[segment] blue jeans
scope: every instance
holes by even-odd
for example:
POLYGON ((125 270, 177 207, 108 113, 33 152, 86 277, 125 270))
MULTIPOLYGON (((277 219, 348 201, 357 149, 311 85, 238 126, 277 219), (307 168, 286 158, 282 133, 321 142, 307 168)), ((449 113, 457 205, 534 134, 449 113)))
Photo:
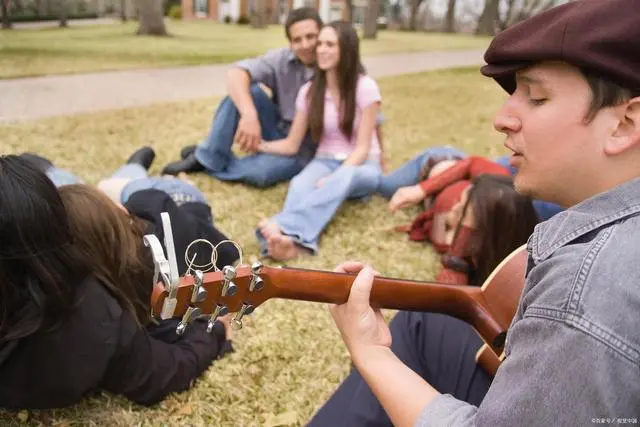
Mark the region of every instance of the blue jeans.
MULTIPOLYGON (((282 211, 271 219, 278 224, 283 234, 291 237, 293 241, 317 254, 318 242, 322 232, 345 200, 351 198, 360 198, 368 196, 374 193, 377 187, 381 171, 379 160, 371 160, 357 166, 343 166, 340 160, 316 158, 307 165, 302 172, 294 177, 291 181, 282 211), (321 187, 317 188, 316 183, 323 177, 328 177, 321 187)), ((261 254, 266 255, 266 241, 258 229, 256 235, 262 247, 261 254)))
POLYGON ((208 204, 204 195, 194 186, 180 179, 173 177, 149 177, 146 169, 142 166, 138 164, 125 164, 112 174, 112 177, 132 179, 129 183, 124 186, 120 198, 121 203, 126 203, 133 194, 139 191, 153 189, 161 191, 169 195, 178 206, 190 202, 198 202, 208 204))
POLYGON ((53 166, 48 168, 46 172, 47 177, 51 180, 56 187, 61 187, 67 185, 78 184, 82 184, 84 181, 72 173, 64 169, 53 166))
MULTIPOLYGON (((451 146, 438 147, 428 148, 408 162, 390 174, 386 176, 381 177, 379 186, 377 191, 386 198, 391 198, 397 189, 403 187, 418 184, 421 171, 428 160, 432 157, 444 157, 452 159, 468 157, 465 153, 451 146)), ((541 221, 547 220, 557 213, 564 209, 558 205, 540 200, 533 200, 533 204, 541 221)), ((504 156, 494 160, 498 163, 504 166, 510 171, 513 176, 517 170, 508 164, 508 156, 504 156)))
POLYGON ((437 147, 429 148, 388 175, 382 176, 378 188, 378 192, 389 200, 399 188, 412 185, 418 183, 421 171, 428 160, 432 157, 439 157, 448 159, 465 158, 465 153, 451 146, 437 147))
MULTIPOLYGON (((195 157, 199 163, 205 167, 209 173, 218 179, 226 181, 240 181, 260 188, 269 187, 279 182, 289 180, 303 169, 306 163, 305 159, 298 156, 286 156, 264 153, 257 153, 239 158, 233 154, 231 148, 240 117, 239 112, 230 97, 226 97, 219 106, 214 117, 209 134, 205 140, 196 148, 195 157)), ((260 121, 263 140, 270 141, 285 138, 289 131, 289 125, 280 119, 277 107, 260 87, 254 84, 250 90, 260 121)))

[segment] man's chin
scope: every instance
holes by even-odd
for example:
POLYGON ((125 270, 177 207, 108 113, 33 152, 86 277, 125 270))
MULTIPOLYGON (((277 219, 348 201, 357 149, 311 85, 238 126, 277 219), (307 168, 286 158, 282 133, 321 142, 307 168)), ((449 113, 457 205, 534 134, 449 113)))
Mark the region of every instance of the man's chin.
POLYGON ((316 64, 316 60, 315 56, 298 56, 298 58, 304 65, 308 66, 312 66, 316 64))

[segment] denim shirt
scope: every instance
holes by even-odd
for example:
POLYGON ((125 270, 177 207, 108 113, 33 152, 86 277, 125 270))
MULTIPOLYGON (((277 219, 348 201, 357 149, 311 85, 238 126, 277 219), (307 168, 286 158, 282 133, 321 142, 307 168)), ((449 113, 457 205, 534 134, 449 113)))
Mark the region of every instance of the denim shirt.
POLYGON ((589 199, 538 225, 528 242, 529 257, 525 285, 516 315, 508 331, 505 352, 506 357, 481 405, 477 408, 447 395, 440 395, 424 408, 417 421, 416 426, 579 426, 597 424, 637 424, 640 419, 640 177, 589 199))

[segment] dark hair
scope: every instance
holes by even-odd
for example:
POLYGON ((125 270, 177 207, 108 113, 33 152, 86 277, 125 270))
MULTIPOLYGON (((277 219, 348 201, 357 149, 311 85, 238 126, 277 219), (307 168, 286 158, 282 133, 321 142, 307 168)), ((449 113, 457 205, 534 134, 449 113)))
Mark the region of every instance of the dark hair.
POLYGON ((315 21, 319 29, 323 27, 323 22, 318 12, 315 8, 309 7, 300 7, 292 10, 288 15, 287 19, 285 23, 285 33, 288 40, 291 40, 290 29, 295 23, 306 20, 311 20, 315 21))
MULTIPOLYGON (((483 174, 478 176, 473 180, 467 202, 463 209, 463 218, 468 206, 472 207, 475 220, 475 227, 469 243, 467 258, 473 267, 469 278, 470 284, 481 285, 504 258, 527 241, 539 219, 530 197, 522 195, 515 190, 511 176, 483 174)), ((460 228, 459 224, 456 236, 460 228)))
POLYGON ((154 272, 148 249, 144 247, 143 238, 147 226, 142 220, 128 215, 126 211, 120 208, 98 189, 82 184, 62 186, 59 191, 67 212, 70 229, 77 246, 90 263, 89 265, 93 273, 119 302, 124 309, 130 312, 139 325, 147 325, 150 321, 150 304, 154 272))
MULTIPOLYGON (((351 138, 353 131, 353 124, 356 112, 356 94, 358 78, 363 69, 360 61, 359 38, 352 24, 346 21, 333 21, 326 26, 335 29, 338 40, 340 55, 337 71, 340 99, 339 113, 340 117, 340 129, 347 138, 351 138)), ((325 71, 316 68, 315 75, 307 96, 309 116, 309 126, 313 140, 317 143, 322 139, 324 124, 324 109, 327 80, 325 71)))
POLYGON ((28 336, 43 328, 55 327, 64 319, 74 304, 75 288, 88 276, 89 272, 73 242, 66 216, 65 208, 54 185, 47 176, 28 160, 12 155, 0 156, 0 343, 28 336))
POLYGON ((584 68, 580 68, 581 73, 586 80, 591 90, 592 95, 588 111, 585 117, 585 122, 590 123, 601 109, 618 105, 640 95, 640 89, 633 90, 619 85, 606 78, 605 78, 594 72, 584 68))

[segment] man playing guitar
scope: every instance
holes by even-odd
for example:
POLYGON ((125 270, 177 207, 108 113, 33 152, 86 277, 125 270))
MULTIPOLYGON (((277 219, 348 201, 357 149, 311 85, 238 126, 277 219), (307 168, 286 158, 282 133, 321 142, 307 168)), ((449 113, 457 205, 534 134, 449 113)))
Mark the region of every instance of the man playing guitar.
MULTIPOLYGON (((380 314, 368 304, 374 276, 372 268, 359 263, 344 263, 340 270, 359 273, 352 287, 348 302, 331 310, 360 376, 349 387, 350 391, 361 390, 365 381, 395 426, 484 425, 488 426, 585 425, 604 419, 637 421, 640 409, 640 269, 639 265, 640 215, 640 11, 637 0, 579 0, 552 9, 499 33, 485 54, 484 75, 494 78, 510 95, 495 117, 494 127, 506 136, 505 145, 512 153, 510 163, 519 170, 514 182, 519 192, 564 206, 568 209, 538 226, 529 240, 525 287, 515 317, 508 332, 504 359, 483 399, 445 390, 421 377, 392 351, 392 340, 412 340, 417 348, 419 339, 439 338, 392 334, 380 314)), ((373 414, 360 418, 358 393, 342 393, 339 415, 332 400, 317 414, 311 425, 386 425, 373 414)), ((425 343, 435 355, 422 361, 436 378, 445 361, 475 350, 463 334, 457 346, 438 347, 440 342, 425 343)), ((445 373, 460 383, 489 382, 468 368, 445 373)))

